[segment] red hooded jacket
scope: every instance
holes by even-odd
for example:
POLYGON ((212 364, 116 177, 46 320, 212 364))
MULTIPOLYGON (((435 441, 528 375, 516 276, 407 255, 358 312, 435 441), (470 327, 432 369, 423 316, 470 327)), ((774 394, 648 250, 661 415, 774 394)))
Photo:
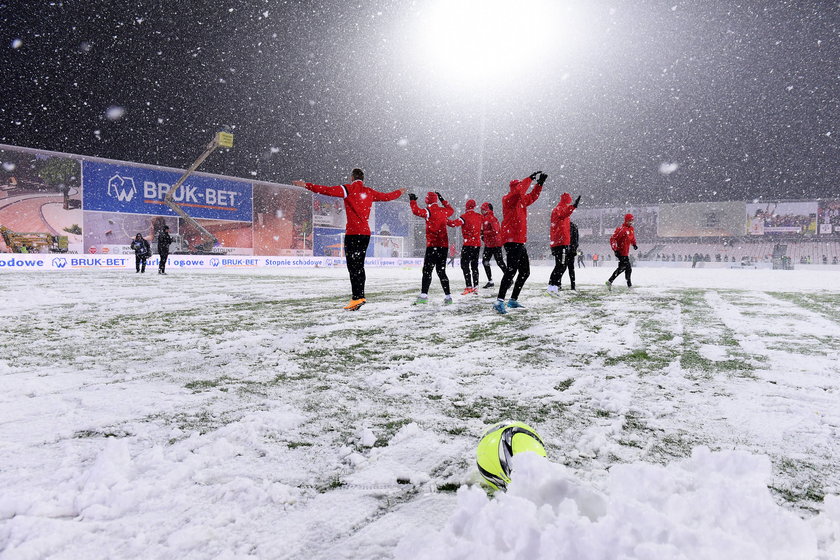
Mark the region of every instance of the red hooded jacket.
POLYGON ((334 186, 324 186, 306 183, 306 188, 311 191, 323 195, 343 198, 344 202, 347 221, 346 226, 346 235, 371 235, 369 224, 370 212, 373 202, 394 200, 401 195, 401 191, 397 190, 386 193, 377 191, 364 185, 363 181, 357 180, 349 184, 334 186))
POLYGON ((551 215, 550 232, 550 247, 563 246, 569 246, 571 241, 570 228, 570 217, 576 208, 572 204, 572 196, 568 193, 563 193, 559 202, 552 211, 551 215))
POLYGON ((426 243, 427 247, 448 247, 447 219, 454 213, 454 210, 447 201, 442 201, 443 207, 438 206, 436 202, 430 202, 433 196, 437 201, 437 196, 433 193, 428 193, 426 198, 427 208, 420 208, 415 200, 410 201, 411 210, 414 215, 424 218, 426 221, 426 243))
POLYGON ((476 204, 474 200, 469 200, 466 205, 467 211, 455 220, 448 220, 447 225, 451 227, 462 227, 463 246, 476 247, 481 247, 481 233, 484 217, 474 210, 476 204))
POLYGON ((611 248, 621 256, 627 257, 629 254, 630 247, 636 245, 636 240, 633 226, 631 225, 633 218, 633 214, 626 214, 624 223, 621 226, 617 227, 614 233, 610 238, 610 242, 611 248))
POLYGON ((503 219, 501 229, 501 235, 504 243, 525 243, 527 239, 527 208, 538 199, 542 189, 541 185, 537 184, 529 194, 527 191, 533 181, 529 177, 522 180, 515 180, 510 182, 510 192, 502 198, 503 219))
POLYGON ((485 247, 490 248, 497 248, 503 245, 500 232, 501 228, 500 224, 494 213, 490 208, 488 203, 483 203, 482 210, 483 221, 481 234, 485 247))

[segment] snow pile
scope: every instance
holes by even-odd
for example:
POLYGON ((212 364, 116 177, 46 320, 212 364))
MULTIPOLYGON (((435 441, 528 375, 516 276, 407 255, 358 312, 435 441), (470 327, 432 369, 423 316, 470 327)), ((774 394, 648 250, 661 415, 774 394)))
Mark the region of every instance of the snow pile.
POLYGON ((664 466, 641 463, 618 465, 611 469, 604 494, 573 477, 567 468, 529 453, 515 457, 515 475, 508 492, 490 499, 480 487, 463 487, 458 494, 458 507, 442 531, 431 534, 411 534, 402 540, 395 553, 398 559, 552 559, 565 558, 578 560, 615 558, 630 559, 808 559, 835 557, 840 536, 840 499, 827 499, 826 511, 810 523, 775 504, 767 487, 772 475, 769 458, 742 452, 712 452, 705 448, 696 448, 690 458, 664 466))
POLYGON ((190 436, 169 445, 146 446, 145 437, 107 438, 99 451, 73 450, 52 472, 41 475, 42 481, 5 489, 0 495, 0 549, 2 558, 42 558, 54 555, 64 558, 171 557, 188 550, 200 557, 218 557, 220 551, 253 547, 245 529, 289 508, 299 500, 301 493, 299 489, 272 479, 269 473, 254 467, 253 457, 261 457, 267 467, 281 468, 282 462, 276 446, 266 442, 266 435, 281 433, 300 424, 304 418, 282 411, 251 412, 236 422, 204 435, 194 431, 190 436), (106 525, 109 539, 103 542, 98 541, 106 525))

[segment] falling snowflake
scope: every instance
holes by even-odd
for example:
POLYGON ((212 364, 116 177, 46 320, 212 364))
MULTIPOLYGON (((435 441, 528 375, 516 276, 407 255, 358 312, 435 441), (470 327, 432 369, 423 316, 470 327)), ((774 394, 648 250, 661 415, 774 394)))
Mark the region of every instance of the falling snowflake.
POLYGON ((409 142, 407 138, 402 138, 397 141, 397 145, 401 147, 405 147, 407 146, 409 142))
POLYGON ((106 117, 111 121, 116 121, 120 119, 124 116, 125 112, 125 108, 118 106, 110 106, 106 111, 106 117))
POLYGON ((10 162, 4 162, 2 166, 4 170, 10 172, 15 170, 16 166, 14 163, 10 162))
POLYGON ((21 39, 13 39, 11 43, 11 48, 14 49, 19 49, 22 45, 23 44, 21 39))
POLYGON ((659 167, 659 172, 664 175, 668 175, 674 172, 678 169, 679 165, 677 163, 673 163, 662 162, 659 167))

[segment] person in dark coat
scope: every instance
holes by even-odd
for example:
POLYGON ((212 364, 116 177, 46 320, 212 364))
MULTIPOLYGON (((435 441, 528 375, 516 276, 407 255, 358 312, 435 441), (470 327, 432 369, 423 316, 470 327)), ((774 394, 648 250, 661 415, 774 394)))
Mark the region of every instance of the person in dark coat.
POLYGON ((575 279, 575 256, 578 252, 579 240, 579 233, 577 225, 573 222, 570 222, 570 242, 568 255, 567 268, 570 284, 570 290, 576 290, 575 279))
POLYGON ((146 261, 151 255, 151 251, 149 242, 141 236, 138 232, 129 247, 135 252, 136 273, 145 273, 146 261))
POLYGON ((173 240, 169 233, 169 225, 164 225, 157 238, 157 247, 160 260, 158 273, 166 275, 165 268, 169 252, 169 248, 173 240))

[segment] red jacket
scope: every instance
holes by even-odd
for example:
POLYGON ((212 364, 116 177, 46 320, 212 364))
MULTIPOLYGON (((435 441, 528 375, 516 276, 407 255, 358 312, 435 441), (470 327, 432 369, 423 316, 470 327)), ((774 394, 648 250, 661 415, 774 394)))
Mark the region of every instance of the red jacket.
POLYGON ((371 235, 369 224, 370 212, 373 202, 394 200, 400 196, 401 191, 397 190, 385 193, 377 191, 364 185, 363 181, 357 180, 349 184, 336 186, 324 186, 306 183, 306 188, 311 191, 323 195, 343 198, 347 220, 346 229, 346 235, 371 235))
POLYGON ((464 241, 462 246, 481 247, 481 233, 483 218, 481 214, 472 210, 468 210, 457 219, 447 221, 447 225, 451 227, 461 227, 464 241))
POLYGON ((482 226, 482 237, 486 248, 494 248, 501 247, 503 244, 501 237, 501 228, 498 220, 492 211, 489 211, 483 215, 484 220, 482 226))
POLYGON ((636 240, 633 226, 626 222, 617 228, 614 233, 610 238, 610 242, 611 248, 621 256, 628 256, 629 254, 630 247, 636 245, 636 240))
POLYGON ((527 239, 527 208, 538 199, 542 189, 542 185, 536 185, 529 194, 527 190, 533 182, 529 177, 519 181, 511 181, 510 192, 502 198, 503 219, 501 229, 501 235, 504 243, 525 243, 527 239))
POLYGON ((569 246, 571 241, 570 228, 570 217, 576 208, 572 204, 572 199, 570 193, 563 193, 559 202, 552 211, 551 215, 550 232, 550 247, 563 246, 569 246))
POLYGON ((427 247, 448 247, 447 218, 453 214, 454 210, 447 201, 443 201, 443 207, 439 206, 435 203, 423 208, 419 207, 416 200, 411 200, 410 205, 413 214, 426 219, 426 243, 427 247))

